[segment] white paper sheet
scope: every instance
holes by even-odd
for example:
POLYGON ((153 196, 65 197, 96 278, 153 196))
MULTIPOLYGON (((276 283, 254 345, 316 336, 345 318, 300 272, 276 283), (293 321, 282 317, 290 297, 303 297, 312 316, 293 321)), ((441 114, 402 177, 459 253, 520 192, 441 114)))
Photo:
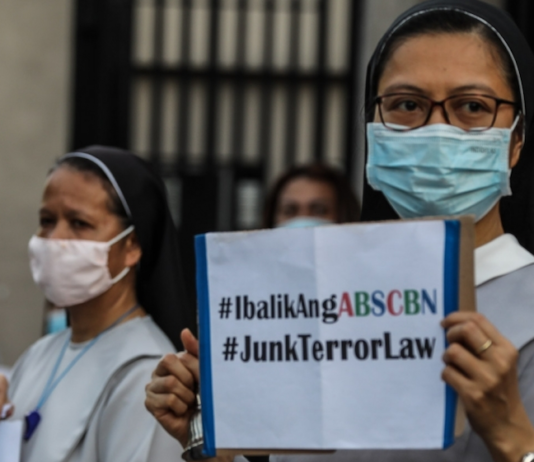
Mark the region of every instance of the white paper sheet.
POLYGON ((21 446, 23 430, 23 422, 19 420, 12 421, 8 420, 4 421, 0 421, 0 462, 20 462, 21 452, 21 446))
POLYGON ((440 377, 445 340, 444 332, 439 323, 444 316, 445 226, 443 220, 366 225, 351 225, 241 233, 207 234, 206 239, 207 283, 209 290, 209 317, 212 391, 215 443, 218 448, 312 449, 443 448, 447 422, 446 408, 448 393, 440 377))

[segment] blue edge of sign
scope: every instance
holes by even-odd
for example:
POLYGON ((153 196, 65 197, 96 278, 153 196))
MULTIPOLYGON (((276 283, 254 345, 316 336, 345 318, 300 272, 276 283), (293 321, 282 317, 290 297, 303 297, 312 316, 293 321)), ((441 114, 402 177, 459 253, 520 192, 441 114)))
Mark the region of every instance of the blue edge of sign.
POLYGON ((211 364, 210 330, 209 307, 208 274, 207 262, 206 235, 199 235, 195 237, 196 267, 196 278, 198 302, 199 330, 200 350, 200 376, 201 378, 200 389, 202 412, 203 440, 203 455, 206 457, 216 457, 215 440, 214 415, 211 364))
MULTIPOLYGON (((200 374, 202 378, 200 389, 202 407, 203 443, 203 455, 207 457, 214 457, 216 454, 211 363, 209 303, 206 245, 206 235, 195 236, 195 245, 197 268, 197 288, 199 311, 199 329, 201 338, 200 347, 200 374)), ((458 310, 459 300, 459 268, 461 223, 457 220, 445 220, 444 283, 444 316, 458 310)), ((457 394, 449 385, 445 385, 446 389, 445 406, 445 416, 443 448, 450 446, 454 441, 454 429, 457 400, 457 394)), ((445 346, 449 345, 445 337, 445 346)))
MULTIPOLYGON (((445 220, 445 240, 444 263, 444 317, 453 312, 458 310, 459 306, 459 269, 460 247, 460 239, 461 223, 457 220, 445 220)), ((445 416, 444 431, 443 448, 446 448, 454 443, 454 431, 457 401, 457 395, 453 388, 446 384, 445 399, 445 416)), ((446 348, 448 344, 446 337, 444 338, 446 348)))

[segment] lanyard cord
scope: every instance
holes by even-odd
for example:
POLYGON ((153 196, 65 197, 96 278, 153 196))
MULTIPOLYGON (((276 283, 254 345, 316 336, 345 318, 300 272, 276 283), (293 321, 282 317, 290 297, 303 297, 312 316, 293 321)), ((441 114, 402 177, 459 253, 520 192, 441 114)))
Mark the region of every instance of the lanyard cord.
POLYGON ((102 335, 117 325, 129 315, 136 311, 139 307, 138 302, 135 305, 122 315, 112 324, 99 334, 87 344, 67 366, 59 376, 55 379, 56 374, 64 356, 71 339, 70 335, 64 344, 41 396, 35 409, 36 412, 43 406, 56 387, 79 360, 97 341, 102 335))

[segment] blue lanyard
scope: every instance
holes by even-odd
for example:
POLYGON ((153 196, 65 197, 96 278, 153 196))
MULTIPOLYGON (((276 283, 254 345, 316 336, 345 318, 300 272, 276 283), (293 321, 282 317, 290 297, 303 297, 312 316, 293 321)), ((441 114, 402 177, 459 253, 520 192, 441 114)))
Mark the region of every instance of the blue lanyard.
POLYGON ((35 409, 26 416, 27 429, 23 439, 29 440, 37 427, 41 419, 39 411, 48 399, 53 391, 68 373, 81 358, 98 340, 103 334, 110 330, 118 324, 125 318, 139 308, 139 304, 136 304, 122 315, 111 325, 99 334, 86 345, 66 367, 57 378, 55 378, 72 336, 69 336, 63 346, 35 409))
POLYGON ((62 361, 67 348, 72 338, 69 336, 64 344, 50 376, 34 411, 39 411, 53 391, 62 380, 83 355, 95 344, 101 334, 99 334, 87 344, 69 364, 55 381, 54 380, 58 369, 62 361))

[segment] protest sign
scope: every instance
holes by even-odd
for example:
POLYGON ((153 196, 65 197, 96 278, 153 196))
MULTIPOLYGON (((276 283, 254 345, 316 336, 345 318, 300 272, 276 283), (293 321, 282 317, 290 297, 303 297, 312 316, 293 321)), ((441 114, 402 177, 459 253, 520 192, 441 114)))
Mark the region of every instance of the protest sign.
POLYGON ((16 420, 12 421, 8 420, 9 421, 0 421, 0 462, 19 462, 21 454, 21 447, 23 431, 23 422, 20 420, 16 420))
POLYGON ((425 220, 227 233, 211 233, 196 238, 198 296, 199 300, 201 391, 205 454, 212 455, 223 450, 250 451, 303 450, 443 448, 453 443, 456 395, 439 377, 443 368, 441 357, 446 347, 446 337, 439 321, 462 304, 469 309, 474 309, 473 258, 473 222, 470 218, 425 220))

